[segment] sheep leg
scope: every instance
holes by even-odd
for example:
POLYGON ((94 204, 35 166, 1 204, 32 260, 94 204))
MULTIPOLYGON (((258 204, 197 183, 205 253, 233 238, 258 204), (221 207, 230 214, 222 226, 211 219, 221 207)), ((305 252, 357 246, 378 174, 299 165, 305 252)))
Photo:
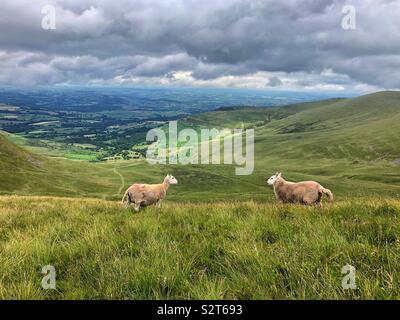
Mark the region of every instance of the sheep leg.
POLYGON ((320 200, 319 194, 314 192, 315 191, 309 191, 305 193, 302 199, 301 203, 305 205, 317 205, 320 200))
POLYGON ((122 199, 122 206, 125 208, 127 208, 129 205, 131 201, 130 202, 129 188, 125 193, 122 199))
POLYGON ((161 208, 161 205, 162 199, 159 199, 156 204, 157 209, 158 208, 161 208))
POLYGON ((139 211, 141 202, 135 202, 134 209, 137 213, 139 211))
POLYGON ((128 208, 131 202, 130 201, 128 197, 128 200, 127 200, 123 202, 123 206, 124 208, 128 208))
POLYGON ((316 202, 317 205, 322 206, 322 199, 323 193, 319 191, 318 194, 318 196, 316 202))

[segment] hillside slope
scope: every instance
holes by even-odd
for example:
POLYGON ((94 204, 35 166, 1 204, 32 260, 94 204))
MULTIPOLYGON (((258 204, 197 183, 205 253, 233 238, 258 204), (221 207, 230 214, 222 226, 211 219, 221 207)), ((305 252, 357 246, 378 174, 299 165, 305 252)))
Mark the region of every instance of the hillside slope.
POLYGON ((0 134, 0 193, 7 194, 12 193, 41 195, 39 194, 70 196, 97 196, 103 193, 107 193, 116 188, 112 186, 119 184, 119 179, 112 174, 107 172, 112 169, 100 167, 96 167, 85 162, 79 161, 70 161, 62 159, 52 159, 42 156, 34 154, 15 145, 7 140, 4 135, 0 134))
MULTIPOLYGON (((221 166, 217 170, 209 166, 200 166, 206 175, 219 172, 234 177, 233 186, 242 185, 252 189, 253 194, 261 196, 265 191, 265 177, 279 170, 290 180, 303 180, 314 179, 332 188, 339 197, 350 197, 372 195, 400 196, 400 128, 398 124, 400 119, 400 92, 380 92, 351 99, 334 99, 276 108, 248 108, 229 110, 221 110, 188 118, 181 122, 180 127, 204 128, 207 123, 218 128, 241 127, 240 119, 243 119, 243 127, 255 129, 255 171, 253 176, 235 177, 232 169, 221 166)), ((192 172, 193 168, 181 167, 176 169, 176 175, 187 176, 192 172)))
POLYGON ((259 136, 275 137, 280 141, 285 140, 284 146, 279 146, 279 150, 284 156, 289 157, 292 150, 289 144, 297 147, 299 154, 291 154, 299 159, 306 157, 325 157, 330 159, 345 158, 349 160, 384 160, 393 161, 400 158, 400 126, 397 125, 400 119, 400 92, 381 92, 356 98, 318 104, 313 107, 297 113, 288 117, 272 122, 259 132, 259 136))

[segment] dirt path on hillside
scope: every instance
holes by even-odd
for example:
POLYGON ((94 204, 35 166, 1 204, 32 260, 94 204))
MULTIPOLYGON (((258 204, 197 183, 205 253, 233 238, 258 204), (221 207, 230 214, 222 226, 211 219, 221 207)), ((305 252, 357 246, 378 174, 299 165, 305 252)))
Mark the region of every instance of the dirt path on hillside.
POLYGON ((121 180, 121 185, 119 189, 118 194, 122 194, 125 184, 125 180, 123 176, 118 172, 116 168, 113 168, 113 172, 119 176, 121 180))

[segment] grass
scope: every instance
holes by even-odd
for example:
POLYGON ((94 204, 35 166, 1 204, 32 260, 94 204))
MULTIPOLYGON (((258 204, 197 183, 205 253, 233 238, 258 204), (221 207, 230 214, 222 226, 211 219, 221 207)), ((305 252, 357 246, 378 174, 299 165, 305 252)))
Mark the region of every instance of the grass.
POLYGON ((241 299, 400 299, 399 277, 400 266, 397 262, 400 258, 400 201, 376 199, 372 200, 345 201, 312 208, 251 202, 222 202, 215 204, 200 204, 167 202, 160 212, 151 206, 138 213, 120 207, 119 203, 102 200, 4 196, 0 200, 0 299, 241 299), (57 290, 42 290, 40 283, 42 266, 51 264, 57 269, 57 290), (341 269, 346 263, 356 267, 356 290, 344 290, 341 285, 342 278, 341 269))

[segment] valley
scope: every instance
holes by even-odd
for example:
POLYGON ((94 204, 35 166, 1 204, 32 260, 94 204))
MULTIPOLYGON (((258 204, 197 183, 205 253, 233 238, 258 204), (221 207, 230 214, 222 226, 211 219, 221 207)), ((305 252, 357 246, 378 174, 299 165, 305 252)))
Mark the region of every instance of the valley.
POLYGON ((121 174, 126 188, 135 181, 159 182, 168 172, 177 177, 180 182, 168 197, 172 200, 208 201, 223 200, 229 194, 229 199, 273 200, 272 190, 267 188, 264 179, 279 170, 290 180, 303 180, 314 179, 334 190, 339 199, 370 196, 389 197, 398 197, 400 190, 399 183, 400 179, 398 161, 400 157, 399 98, 399 92, 382 92, 356 98, 319 101, 272 108, 257 108, 241 107, 224 109, 185 117, 177 122, 180 128, 190 127, 196 130, 213 127, 220 128, 242 126, 255 129, 255 172, 248 176, 235 176, 233 165, 151 165, 143 158, 132 160, 113 160, 97 163, 67 160, 62 157, 47 157, 45 152, 37 153, 38 149, 17 147, 14 142, 24 145, 18 141, 19 136, 2 134, 1 171, 3 178, 1 193, 67 196, 87 196, 113 200, 121 198, 121 174))
POLYGON ((189 115, 201 113, 222 107, 242 106, 247 105, 262 107, 278 106, 294 102, 322 99, 328 94, 286 92, 282 93, 267 93, 260 91, 246 91, 223 89, 210 89, 104 88, 53 88, 33 90, 28 89, 12 90, 0 89, 0 130, 15 134, 13 141, 34 151, 48 156, 90 161, 94 162, 115 159, 126 160, 144 157, 146 145, 145 141, 146 133, 151 129, 160 126, 168 120, 180 119, 189 115))

